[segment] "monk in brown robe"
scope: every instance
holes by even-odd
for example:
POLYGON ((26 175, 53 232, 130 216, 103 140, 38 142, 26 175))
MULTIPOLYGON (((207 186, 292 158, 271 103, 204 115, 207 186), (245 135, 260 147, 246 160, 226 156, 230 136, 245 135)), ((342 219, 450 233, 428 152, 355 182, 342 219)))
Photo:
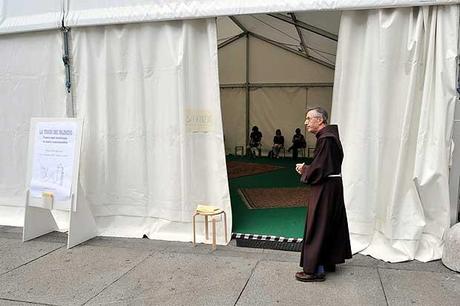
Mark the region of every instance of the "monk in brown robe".
POLYGON ((308 200, 308 209, 301 254, 300 265, 304 270, 296 274, 296 279, 303 282, 325 281, 325 272, 335 272, 335 264, 343 263, 347 259, 352 257, 346 213, 343 196, 343 187, 341 175, 341 166, 343 158, 343 149, 339 138, 338 127, 334 125, 327 125, 328 115, 324 109, 318 107, 312 109, 307 112, 305 124, 309 132, 315 134, 317 142, 312 163, 309 165, 297 164, 296 169, 301 175, 301 182, 312 185, 308 200))

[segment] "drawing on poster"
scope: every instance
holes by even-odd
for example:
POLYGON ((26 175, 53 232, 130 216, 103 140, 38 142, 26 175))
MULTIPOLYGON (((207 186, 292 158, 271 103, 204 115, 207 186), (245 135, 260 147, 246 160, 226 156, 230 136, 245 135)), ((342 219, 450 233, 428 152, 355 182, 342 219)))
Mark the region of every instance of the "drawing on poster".
POLYGON ((30 189, 32 197, 41 198, 44 192, 51 192, 56 200, 64 201, 70 199, 73 176, 77 126, 75 122, 69 121, 64 121, 60 122, 38 122, 36 126, 33 153, 32 175, 30 185, 30 189))

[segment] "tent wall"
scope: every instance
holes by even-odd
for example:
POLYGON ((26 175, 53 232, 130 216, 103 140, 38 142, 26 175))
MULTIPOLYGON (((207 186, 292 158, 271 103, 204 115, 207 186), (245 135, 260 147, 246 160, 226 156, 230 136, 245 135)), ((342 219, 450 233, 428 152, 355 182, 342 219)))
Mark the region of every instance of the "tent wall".
POLYGON ((245 89, 241 88, 236 88, 232 89, 221 89, 221 99, 223 124, 225 143, 225 150, 227 154, 234 154, 234 150, 235 146, 244 146, 246 139, 246 96, 245 89))
POLYGON ((263 134, 262 143, 262 147, 265 152, 271 149, 276 129, 280 128, 285 138, 285 145, 287 149, 290 145, 295 128, 301 128, 303 135, 303 121, 305 120, 306 98, 306 88, 260 88, 251 90, 250 109, 251 123, 251 127, 256 125, 263 134))
POLYGON ((220 84, 242 84, 246 82, 246 38, 242 38, 224 47, 219 49, 218 53, 219 73, 219 80, 220 84))
MULTIPOLYGON (((80 180, 85 199, 90 204, 102 235, 141 237, 145 234, 154 239, 190 241, 192 216, 198 204, 210 204, 226 210, 228 219, 227 231, 231 232, 231 211, 224 152, 217 69, 217 50, 215 20, 176 21, 78 28, 72 30, 73 66, 76 115, 84 120, 83 141, 81 156, 80 180)), ((218 225, 218 243, 224 243, 223 226, 218 225)), ((199 229, 199 241, 204 238, 199 229)))
MULTIPOLYGON (((294 131, 297 127, 301 128, 304 135, 304 120, 306 107, 321 106, 330 112, 332 101, 332 83, 334 75, 334 70, 280 48, 253 36, 249 36, 249 81, 251 85, 249 97, 249 130, 256 124, 263 134, 262 145, 265 154, 271 149, 273 137, 277 128, 281 129, 284 136, 286 147, 290 145, 294 131), (290 87, 282 87, 283 85, 289 84, 290 87)), ((234 153, 235 146, 245 146, 246 140, 246 89, 245 85, 246 77, 246 44, 248 38, 243 37, 230 44, 219 49, 219 75, 221 86, 221 94, 225 139, 226 154, 234 153), (234 88, 226 88, 227 84, 233 84, 234 88)), ((309 148, 314 148, 316 141, 314 136, 306 135, 309 148)))
POLYGON ((340 126, 345 154, 343 169, 344 190, 353 250, 391 262, 416 259, 422 261, 440 259, 442 252, 443 235, 451 221, 451 205, 449 199, 449 166, 454 108, 457 99, 455 73, 458 37, 459 6, 432 7, 346 12, 342 15, 333 105, 333 118, 340 126))
POLYGON ((58 31, 43 31, 31 33, 0 35, 0 78, 0 112, 1 116, 0 125, 0 164, 0 224, 22 226, 26 189, 26 179, 27 151, 30 121, 30 117, 66 117, 66 96, 64 67, 62 63, 62 34, 58 31))

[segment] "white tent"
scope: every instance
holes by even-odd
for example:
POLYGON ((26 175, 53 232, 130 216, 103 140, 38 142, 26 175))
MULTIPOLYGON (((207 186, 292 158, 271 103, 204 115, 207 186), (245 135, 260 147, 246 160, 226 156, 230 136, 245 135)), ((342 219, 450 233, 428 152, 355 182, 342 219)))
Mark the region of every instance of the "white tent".
MULTIPOLYGON (((151 238, 188 241, 191 237, 190 221, 193 208, 200 203, 212 203, 230 212, 219 93, 218 65, 220 70, 223 116, 238 107, 243 115, 248 113, 246 99, 252 100, 254 118, 234 118, 238 133, 225 135, 229 148, 245 140, 248 125, 281 115, 301 121, 303 110, 291 115, 288 109, 303 109, 311 103, 328 103, 335 68, 332 119, 340 125, 346 154, 343 170, 346 202, 354 250, 390 261, 417 259, 426 261, 441 257, 443 232, 455 219, 459 156, 451 154, 455 100, 455 58, 458 53, 459 1, 153 1, 141 0, 83 1, 43 0, 30 3, 2 0, 0 4, 0 109, 2 116, 0 127, 0 224, 21 226, 25 189, 25 157, 29 121, 32 116, 76 116, 85 120, 80 177, 86 200, 91 204, 101 234, 136 237, 146 234, 151 238), (270 69, 243 76, 227 62, 222 61, 223 51, 232 49, 243 58, 237 40, 220 49, 219 64, 215 16, 232 16, 253 35, 249 40, 265 57, 254 57, 270 69), (312 34, 298 25, 316 23, 307 11, 343 10, 337 50, 312 34), (275 30, 270 31, 265 13, 277 15, 279 24, 275 28, 299 38, 280 42, 275 30), (66 47, 61 25, 71 28, 69 52, 72 64, 65 69, 61 59, 66 47), (281 50, 286 53, 280 54, 287 66, 275 62, 274 55, 281 50), (451 155, 455 158, 450 174, 451 195, 449 199, 449 163, 451 155), (280 109, 276 102, 282 99, 293 104, 280 109), (65 90, 66 75, 70 76, 70 94, 65 90), (261 83, 259 89, 251 91, 250 82, 261 83), (253 19, 267 27, 256 29, 253 19), (302 71, 313 71, 311 80, 302 71), (281 82, 288 86, 267 86, 281 82), (227 104, 236 100, 236 108, 227 104)), ((321 24, 324 20, 320 17, 314 27, 335 35, 333 26, 321 24)), ((296 126, 284 123, 286 132, 296 126)), ((240 26, 235 35, 246 32, 240 26)), ((267 132, 276 127, 267 123, 267 132)))

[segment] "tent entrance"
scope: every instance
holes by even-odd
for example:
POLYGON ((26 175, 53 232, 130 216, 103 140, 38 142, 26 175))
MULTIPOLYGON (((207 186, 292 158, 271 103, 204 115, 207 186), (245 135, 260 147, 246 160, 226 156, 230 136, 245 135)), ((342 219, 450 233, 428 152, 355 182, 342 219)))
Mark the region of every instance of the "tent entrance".
POLYGON ((233 233, 263 235, 298 239, 303 237, 306 209, 305 197, 306 187, 300 184, 298 174, 293 170, 297 162, 308 162, 315 145, 315 137, 307 134, 304 128, 304 118, 307 107, 322 106, 330 113, 332 102, 332 92, 339 25, 341 12, 337 11, 313 12, 247 15, 222 17, 217 18, 218 35, 219 75, 225 144, 233 218, 233 233), (245 152, 252 126, 257 126, 262 133, 262 157, 253 159, 246 156, 240 157, 242 146, 245 152), (300 153, 298 161, 292 160, 292 153, 286 150, 292 145, 291 141, 297 127, 307 139, 307 148, 300 153), (267 157, 273 143, 273 139, 276 129, 280 129, 285 139, 285 151, 281 151, 279 159, 271 159, 267 157))

